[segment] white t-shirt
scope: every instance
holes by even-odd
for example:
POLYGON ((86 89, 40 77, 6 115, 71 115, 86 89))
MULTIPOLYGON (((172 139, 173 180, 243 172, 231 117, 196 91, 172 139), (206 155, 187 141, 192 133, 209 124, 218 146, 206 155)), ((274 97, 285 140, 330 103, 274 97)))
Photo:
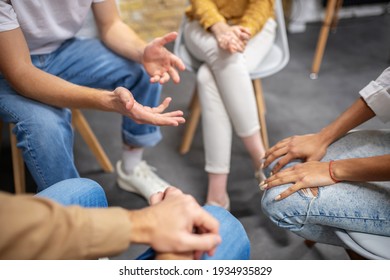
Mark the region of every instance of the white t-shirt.
POLYGON ((20 27, 24 35, 30 50, 30 54, 46 54, 55 50, 66 40, 74 37, 83 25, 85 19, 91 7, 92 3, 102 2, 106 0, 11 0, 0 0, 0 32, 7 31, 20 27))
POLYGON ((372 81, 365 87, 360 91, 360 94, 370 108, 375 112, 376 116, 380 119, 385 123, 390 121, 390 67, 385 69, 381 75, 374 81, 372 81))

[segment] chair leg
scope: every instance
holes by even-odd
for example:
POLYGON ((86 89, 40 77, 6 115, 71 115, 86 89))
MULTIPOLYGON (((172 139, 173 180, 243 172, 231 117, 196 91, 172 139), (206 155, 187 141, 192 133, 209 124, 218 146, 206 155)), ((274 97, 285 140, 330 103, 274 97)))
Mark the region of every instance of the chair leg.
POLYGON ((25 174, 24 163, 22 155, 21 150, 17 148, 17 141, 16 137, 12 132, 13 127, 14 129, 14 124, 9 124, 10 130, 10 135, 11 145, 12 157, 13 169, 14 185, 15 193, 17 194, 21 194, 26 192, 25 179, 25 174))
POLYGON ((261 134, 263 142, 265 149, 269 149, 269 144, 268 135, 265 116, 266 112, 266 108, 264 99, 263 92, 260 79, 255 79, 257 80, 253 80, 253 83, 257 105, 259 118, 261 129, 261 134))
POLYGON ((189 150, 192 144, 193 138, 200 119, 201 110, 199 98, 197 93, 197 89, 195 87, 190 105, 191 109, 190 110, 190 115, 186 124, 184 134, 181 145, 179 151, 182 155, 186 154, 189 150))
POLYGON ((85 118, 82 113, 79 109, 72 109, 72 120, 74 127, 78 130, 82 137, 89 147, 101 166, 105 172, 113 172, 114 169, 108 157, 104 151, 96 137, 85 118))
POLYGON ((367 259, 353 251, 349 249, 345 249, 346 252, 351 260, 367 260, 367 259))
POLYGON ((312 248, 316 243, 317 242, 305 239, 304 241, 305 245, 309 248, 312 248))
POLYGON ((335 11, 337 2, 339 0, 329 0, 327 3, 325 18, 320 33, 313 61, 312 68, 310 76, 311 79, 316 79, 318 76, 318 74, 322 60, 327 40, 329 33, 330 27, 334 18, 335 11))
POLYGON ((336 29, 339 19, 338 15, 343 3, 343 0, 337 0, 336 6, 334 14, 331 25, 331 27, 330 27, 332 32, 334 32, 336 29))

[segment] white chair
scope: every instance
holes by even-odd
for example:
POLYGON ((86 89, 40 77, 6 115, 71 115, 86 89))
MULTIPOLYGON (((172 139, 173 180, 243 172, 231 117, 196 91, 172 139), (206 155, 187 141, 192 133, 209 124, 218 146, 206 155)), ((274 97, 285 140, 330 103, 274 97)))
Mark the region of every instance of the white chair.
POLYGON ((349 231, 339 230, 339 229, 335 231, 337 236, 345 243, 347 247, 351 249, 354 252, 366 259, 377 260, 381 260, 390 259, 390 237, 365 233, 349 231))
MULTIPOLYGON (((265 117, 266 109, 260 79, 273 75, 283 69, 287 64, 289 60, 289 50, 287 37, 284 18, 283 8, 281 0, 275 0, 275 8, 276 20, 278 25, 274 44, 265 59, 261 62, 253 73, 250 73, 252 80, 255 92, 261 128, 261 133, 263 142, 266 148, 268 148, 268 136, 265 117)), ((191 146, 193 139, 200 117, 200 105, 197 93, 197 88, 195 87, 190 104, 190 114, 187 121, 184 134, 180 148, 180 153, 184 154, 188 152, 191 146)), ((186 48, 183 33, 183 29, 186 22, 186 16, 184 16, 179 29, 179 35, 175 42, 174 49, 174 53, 181 58, 189 71, 196 72, 201 63, 192 56, 186 48)))

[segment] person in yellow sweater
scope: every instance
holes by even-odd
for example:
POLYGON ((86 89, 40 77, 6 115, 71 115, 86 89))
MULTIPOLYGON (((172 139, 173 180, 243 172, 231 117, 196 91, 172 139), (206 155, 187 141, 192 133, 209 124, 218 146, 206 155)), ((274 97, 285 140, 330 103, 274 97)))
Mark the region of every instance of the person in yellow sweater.
POLYGON ((194 57, 203 63, 197 71, 197 85, 202 111, 202 123, 206 164, 205 168, 209 178, 207 199, 206 204, 218 205, 228 209, 230 205, 227 189, 227 183, 230 166, 232 135, 233 128, 244 144, 251 157, 255 171, 255 175, 259 181, 264 180, 261 164, 265 151, 260 134, 260 128, 255 98, 250 76, 250 72, 265 58, 271 47, 275 38, 276 21, 274 19, 274 0, 238 0, 234 1, 216 0, 192 0, 190 5, 186 10, 186 15, 188 19, 184 28, 184 40, 187 48, 194 57))

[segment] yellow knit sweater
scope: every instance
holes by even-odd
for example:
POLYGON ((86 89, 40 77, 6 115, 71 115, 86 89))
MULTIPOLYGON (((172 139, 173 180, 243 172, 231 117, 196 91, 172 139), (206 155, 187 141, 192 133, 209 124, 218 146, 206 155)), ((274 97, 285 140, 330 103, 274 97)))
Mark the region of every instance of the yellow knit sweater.
POLYGON ((232 25, 241 25, 250 29, 252 36, 253 36, 260 31, 265 23, 270 17, 274 17, 274 0, 191 0, 191 5, 186 10, 187 17, 191 20, 199 20, 202 27, 206 30, 217 22, 225 22, 232 25))

